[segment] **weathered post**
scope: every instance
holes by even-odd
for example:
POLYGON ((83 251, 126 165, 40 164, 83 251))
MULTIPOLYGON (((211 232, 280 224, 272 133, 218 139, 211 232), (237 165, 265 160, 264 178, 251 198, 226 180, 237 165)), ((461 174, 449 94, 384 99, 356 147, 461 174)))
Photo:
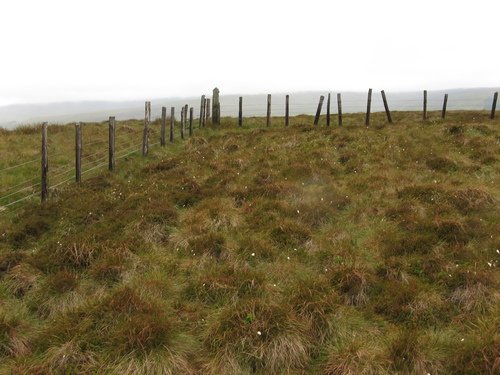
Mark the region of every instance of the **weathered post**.
POLYGON ((167 109, 166 107, 162 107, 161 122, 160 141, 161 146, 165 147, 166 143, 166 113, 167 109))
POLYGON ((200 111, 199 124, 199 128, 201 128, 203 124, 204 113, 205 99, 205 95, 203 95, 201 96, 200 111))
POLYGON ((113 171, 115 167, 115 142, 116 128, 115 117, 109 117, 108 134, 108 167, 109 171, 113 171))
POLYGON ((271 124, 271 94, 268 94, 267 97, 267 110, 266 125, 268 128, 271 124))
POLYGON ((220 107, 219 94, 219 90, 217 87, 213 89, 212 102, 212 123, 216 125, 220 125, 221 116, 220 107))
POLYGON ((442 119, 444 119, 446 115, 447 104, 448 98, 448 94, 445 94, 444 97, 442 112, 442 116, 441 114, 442 119))
POLYGON ((181 139, 184 139, 184 131, 185 113, 185 106, 181 107, 181 112, 180 129, 180 135, 181 139))
POLYGON ((48 181, 47 177, 48 173, 48 149, 47 126, 47 122, 42 123, 42 136, 41 159, 41 201, 43 202, 47 200, 48 196, 48 181))
POLYGON ((170 124, 170 142, 173 142, 174 140, 174 134, 175 116, 175 107, 171 107, 170 124))
POLYGON ((187 103, 184 107, 184 120, 183 131, 185 132, 187 128, 187 124, 188 118, 187 120, 188 112, 188 105, 187 103))
POLYGON ((427 90, 424 90, 423 93, 423 120, 425 121, 427 118, 427 90))
POLYGON ((149 101, 145 102, 145 112, 144 123, 143 140, 142 155, 145 156, 148 154, 149 142, 149 128, 151 117, 151 104, 149 101))
POLYGON ((205 99, 204 108, 204 115, 202 124, 204 128, 206 126, 207 122, 208 103, 209 103, 208 99, 205 99))
POLYGON ((316 113, 314 121, 314 125, 318 125, 323 103, 324 101, 324 96, 320 96, 320 97, 316 113))
POLYGON ((330 126, 330 121, 331 123, 330 116, 331 99, 331 95, 329 92, 327 99, 327 108, 326 121, 326 125, 329 126, 330 126))
POLYGON ((492 107, 491 112, 490 119, 494 119, 495 117, 496 112, 496 108, 498 97, 498 92, 495 92, 493 98, 492 107))
POLYGON ((195 108, 191 107, 189 113, 190 111, 189 122, 189 136, 192 136, 193 132, 193 115, 194 109, 195 108))
POLYGON ((337 93, 337 97, 338 113, 338 125, 341 126, 342 126, 342 108, 341 93, 337 93))
POLYGON ((368 92, 367 104, 367 108, 365 121, 365 125, 368 126, 370 122, 371 103, 372 93, 372 89, 370 88, 368 92))
POLYGON ((242 113, 242 100, 243 100, 241 96, 239 98, 239 109, 238 122, 238 126, 241 127, 242 127, 243 120, 242 113))
POLYGON ((75 179, 76 183, 81 183, 81 164, 82 146, 82 142, 81 125, 78 121, 75 125, 75 179))
POLYGON ((392 118, 385 93, 384 89, 383 91, 382 89, 381 93, 385 110, 387 118, 389 123, 392 123, 392 118))
POLYGON ((210 98, 207 98, 206 101, 206 120, 207 124, 210 119, 210 108, 211 102, 210 98))
POLYGON ((285 112, 285 125, 286 127, 289 126, 289 95, 286 95, 285 112))

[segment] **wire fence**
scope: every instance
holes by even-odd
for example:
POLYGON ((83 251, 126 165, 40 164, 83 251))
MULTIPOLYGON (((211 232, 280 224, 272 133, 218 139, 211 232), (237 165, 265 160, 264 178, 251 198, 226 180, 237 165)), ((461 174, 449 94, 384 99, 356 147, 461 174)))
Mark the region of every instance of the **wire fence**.
MULTIPOLYGON (((12 165, 8 165, 0 169, 0 211, 16 212, 23 203, 40 195, 42 183, 36 163, 41 163, 40 158, 31 158, 12 165), (21 180, 10 185, 5 182, 12 178, 21 180), (17 178, 11 177, 18 174, 22 177, 17 178), (23 177, 28 174, 28 178, 23 177)), ((371 113, 387 111, 423 111, 424 98, 387 96, 389 108, 385 108, 382 97, 372 93, 369 106, 367 97, 347 93, 342 95, 341 106, 343 115, 368 111, 367 105, 371 113)), ((495 117, 497 93, 492 96, 476 97, 472 98, 458 95, 446 99, 440 95, 429 95, 426 99, 426 108, 427 112, 453 110, 491 110, 491 117, 495 117)), ((88 141, 83 143, 83 153, 81 157, 81 175, 87 175, 109 165, 108 133, 103 131, 102 134, 89 134, 88 141)), ((62 160, 49 170, 48 177, 51 183, 48 189, 53 191, 61 186, 76 180, 74 155, 67 152, 56 152, 59 142, 68 141, 63 139, 51 139, 49 143, 49 152, 51 160, 62 160)), ((267 115, 267 97, 263 100, 251 97, 247 102, 244 97, 240 104, 238 98, 227 99, 221 98, 220 105, 220 117, 238 117, 241 112, 246 117, 258 117, 267 115)), ((137 143, 142 140, 143 132, 142 126, 135 128, 141 122, 135 121, 135 125, 128 123, 122 129, 118 128, 114 141, 116 150, 113 160, 120 160, 141 151, 143 144, 137 143)), ((319 108, 317 99, 290 96, 288 116, 315 115, 319 108)), ((285 95, 273 96, 270 105, 271 117, 284 117, 286 113, 286 102, 285 95)), ((193 128, 197 128, 200 120, 200 113, 207 115, 198 102, 198 106, 192 106, 194 115, 193 128)), ((330 95, 329 112, 333 117, 338 115, 337 95, 330 95)), ((149 128, 149 134, 152 139, 158 139, 161 133, 158 125, 149 128)), ((327 101, 322 104, 322 114, 326 112, 327 101)), ((161 142, 149 143, 149 147, 157 146, 161 142)), ((170 119, 164 119, 168 126, 170 119)), ((157 117, 152 123, 159 122, 157 117)), ((185 135, 190 134, 186 128, 185 135)))

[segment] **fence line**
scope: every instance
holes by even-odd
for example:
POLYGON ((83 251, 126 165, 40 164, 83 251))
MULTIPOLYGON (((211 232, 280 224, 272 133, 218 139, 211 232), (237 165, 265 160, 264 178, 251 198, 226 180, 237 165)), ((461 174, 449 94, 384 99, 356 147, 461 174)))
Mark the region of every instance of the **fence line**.
MULTIPOLYGON (((42 177, 40 182, 30 184, 40 177, 32 178, 3 189, 0 202, 30 190, 42 186, 30 194, 0 206, 1 210, 18 204, 40 193, 43 202, 48 198, 48 192, 76 178, 77 183, 81 180, 81 175, 87 174, 111 163, 111 157, 115 161, 141 151, 143 156, 147 156, 149 149, 159 144, 165 147, 166 120, 166 107, 162 107, 162 116, 159 122, 160 128, 156 130, 156 121, 151 121, 151 102, 145 102, 145 108, 144 127, 115 136, 115 130, 119 131, 120 127, 109 128, 109 137, 103 134, 103 140, 97 140, 87 143, 81 137, 82 123, 75 126, 76 136, 75 146, 76 154, 75 165, 69 162, 59 166, 52 171, 48 167, 48 157, 69 156, 64 153, 49 154, 52 145, 47 134, 47 123, 42 124, 42 177), (108 141, 108 149, 100 150, 82 156, 82 152, 92 147, 104 144, 108 141), (49 177, 52 182, 64 176, 71 172, 72 176, 49 186, 49 177), (133 144, 135 136, 142 133, 142 145, 133 144), (156 136, 159 131, 159 142, 150 143, 149 138, 152 133, 156 136), (116 140, 123 141, 118 145, 116 155, 114 150, 116 140)), ((440 98, 434 95, 431 102, 427 91, 423 91, 422 99, 398 98, 387 96, 384 90, 380 90, 381 98, 376 95, 372 98, 372 89, 369 89, 367 98, 365 103, 359 100, 349 99, 345 100, 341 97, 341 93, 337 93, 337 125, 341 127, 343 111, 355 108, 358 113, 363 113, 362 107, 366 104, 365 119, 365 125, 369 126, 373 103, 382 104, 387 118, 387 123, 394 123, 389 106, 389 102, 394 109, 395 103, 407 103, 418 104, 422 111, 422 121, 428 120, 429 102, 434 107, 433 111, 441 111, 441 118, 445 119, 449 103, 452 107, 458 103, 486 103, 490 98, 472 98, 450 97, 450 102, 447 92, 440 98)), ((256 109, 266 112, 266 126, 270 126, 272 117, 271 113, 282 112, 275 109, 280 108, 284 113, 284 127, 289 125, 290 108, 301 109, 311 112, 316 103, 312 102, 291 103, 289 95, 284 96, 284 102, 271 103, 271 95, 267 95, 267 100, 261 104, 253 103, 244 105, 243 97, 238 97, 238 103, 219 104, 222 108, 218 112, 237 110, 237 126, 243 127, 244 111, 256 109)), ((201 101, 199 121, 199 127, 203 129, 210 120, 210 99, 203 95, 201 101)), ((180 131, 182 140, 187 126, 188 105, 184 105, 181 111, 180 131)), ((0 169, 0 173, 12 171, 41 160, 34 159, 0 169)), ((321 94, 314 118, 313 125, 319 125, 323 104, 325 97, 321 94)), ((170 140, 173 141, 174 128, 176 124, 174 107, 171 107, 170 122, 170 140)), ((326 109, 326 125, 330 126, 331 104, 331 95, 329 92, 326 109)), ((490 118, 495 118, 498 94, 496 91, 493 96, 490 118)), ((192 136, 192 127, 194 108, 190 108, 189 125, 189 136, 192 136)))

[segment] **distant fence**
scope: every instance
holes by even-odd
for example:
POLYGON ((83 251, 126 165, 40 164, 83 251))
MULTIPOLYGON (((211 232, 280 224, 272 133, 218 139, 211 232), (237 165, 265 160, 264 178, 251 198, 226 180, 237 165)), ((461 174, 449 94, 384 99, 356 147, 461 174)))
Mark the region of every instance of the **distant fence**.
MULTIPOLYGON (((151 147, 159 144, 164 148, 167 144, 167 130, 170 143, 175 139, 175 107, 170 107, 170 116, 167 118, 167 107, 161 107, 160 127, 157 142, 151 143, 151 102, 145 102, 144 125, 142 129, 117 135, 117 130, 115 117, 108 117, 108 138, 85 144, 85 147, 106 145, 108 147, 82 157, 83 142, 82 137, 82 124, 75 123, 75 149, 74 164, 70 162, 51 171, 50 181, 57 181, 49 186, 49 158, 48 145, 49 141, 48 126, 46 122, 42 124, 41 158, 25 161, 0 169, 0 178, 5 174, 41 161, 41 176, 28 179, 10 186, 0 186, 0 211, 4 211, 8 208, 19 206, 23 202, 39 195, 42 202, 48 199, 50 190, 72 181, 81 183, 83 175, 100 168, 107 166, 110 171, 114 171, 116 161, 141 151, 143 156, 147 156, 151 147), (69 172, 73 175, 68 177, 69 172)), ((341 93, 336 93, 334 104, 330 92, 325 103, 325 96, 319 96, 312 125, 319 126, 320 115, 324 112, 326 116, 326 126, 343 126, 343 117, 346 111, 346 106, 354 106, 350 101, 343 100, 341 93)), ((272 95, 267 95, 267 100, 259 107, 259 111, 265 110, 267 127, 274 125, 289 126, 290 109, 293 105, 301 114, 300 108, 312 108, 310 103, 290 103, 290 95, 284 96, 284 107, 279 116, 284 118, 279 125, 273 119, 272 95)), ((186 104, 180 109, 179 135, 181 139, 194 134, 195 109, 186 104)), ((243 97, 238 97, 238 103, 221 105, 215 112, 213 107, 211 113, 231 114, 238 111, 238 127, 244 126, 243 115, 252 108, 244 107, 243 97)), ((204 128, 210 120, 210 99, 203 94, 197 116, 197 128, 204 128)), ((369 88, 364 106, 365 127, 370 125, 373 101, 373 91, 369 88)), ((388 123, 394 123, 388 98, 383 89, 380 96, 388 123)), ((429 107, 428 92, 424 90, 420 102, 423 122, 428 119, 429 107)), ((440 106, 440 117, 444 119, 447 113, 448 105, 453 99, 444 93, 440 106)), ((499 92, 495 92, 491 100, 490 119, 495 118, 499 92)), ((214 126, 221 120, 214 118, 214 126)), ((358 100, 355 108, 361 108, 358 100)), ((212 106, 218 105, 212 100, 212 106)), ((50 158, 58 157, 57 153, 50 158)), ((436 109, 435 102, 432 108, 436 109)), ((410 101, 416 102, 415 98, 410 101)))

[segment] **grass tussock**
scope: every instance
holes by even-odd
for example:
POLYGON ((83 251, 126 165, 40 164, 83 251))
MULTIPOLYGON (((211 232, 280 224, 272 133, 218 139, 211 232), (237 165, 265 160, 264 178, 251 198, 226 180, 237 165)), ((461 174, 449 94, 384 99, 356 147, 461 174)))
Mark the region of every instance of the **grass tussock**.
MULTIPOLYGON (((82 184, 52 188, 50 199, 42 205, 30 200, 0 211, 0 373, 11 374, 267 374, 495 374, 500 371, 499 334, 499 209, 498 158, 499 120, 489 121, 487 113, 453 112, 443 121, 433 111, 424 123, 419 113, 393 112, 395 126, 386 126, 384 113, 373 113, 373 126, 365 128, 363 114, 345 115, 343 127, 312 127, 310 116, 291 117, 288 129, 281 126, 283 118, 273 117, 273 127, 266 128, 263 118, 247 118, 240 129, 232 118, 223 118, 221 127, 209 125, 182 142, 178 137, 165 148, 152 147, 148 156, 131 155, 117 161, 117 169, 111 173, 97 170, 85 175, 82 184)), ((39 157, 39 127, 2 132, 0 169, 39 157)), ((59 181, 53 170, 73 162, 73 127, 50 127, 51 187, 59 181)), ((120 150, 137 145, 142 136, 142 121, 130 120, 118 124, 120 150)), ((107 126, 86 123, 84 149, 89 157, 102 149, 92 143, 107 140, 107 126)), ((29 164, 3 173, 1 183, 8 187, 39 175, 38 166, 29 164)), ((151 125, 151 139, 158 136, 159 121, 151 125)))

